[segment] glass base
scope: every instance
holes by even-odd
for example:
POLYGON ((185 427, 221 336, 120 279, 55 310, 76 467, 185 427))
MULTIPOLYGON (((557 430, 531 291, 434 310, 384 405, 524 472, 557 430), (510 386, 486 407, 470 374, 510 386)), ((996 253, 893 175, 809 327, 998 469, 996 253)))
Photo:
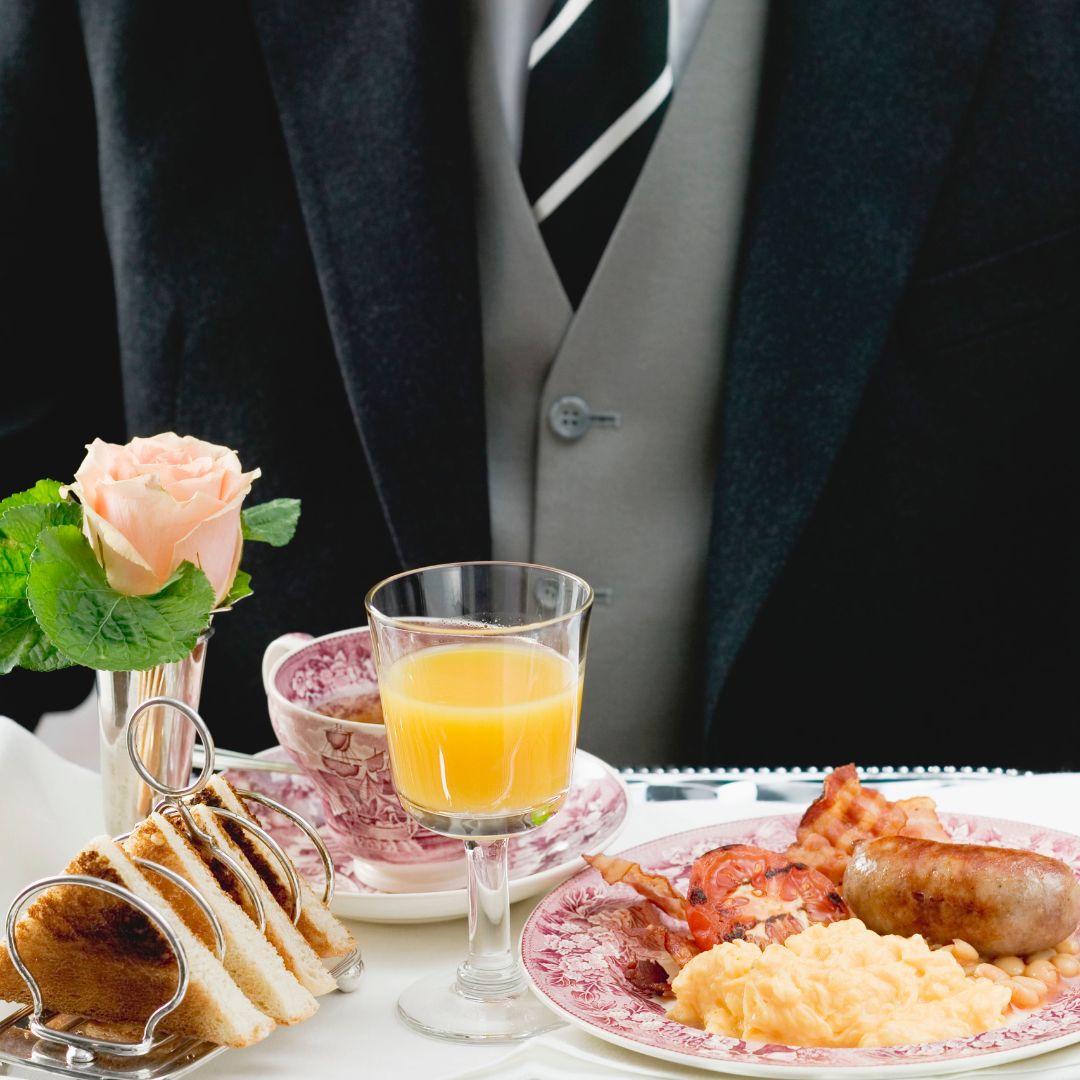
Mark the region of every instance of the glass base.
POLYGON ((563 1026, 563 1022, 536 998, 525 986, 510 994, 491 998, 470 995, 460 991, 455 972, 451 971, 427 977, 413 984, 402 993, 398 1002, 398 1013, 409 1026, 424 1034, 444 1039, 472 1042, 498 1042, 520 1040, 563 1026))

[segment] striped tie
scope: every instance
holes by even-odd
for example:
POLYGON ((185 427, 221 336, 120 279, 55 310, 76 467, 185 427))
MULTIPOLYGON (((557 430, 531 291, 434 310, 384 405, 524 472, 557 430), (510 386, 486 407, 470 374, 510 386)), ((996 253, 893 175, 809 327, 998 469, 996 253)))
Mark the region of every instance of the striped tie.
POLYGON ((557 0, 531 48, 521 167, 526 193, 555 266, 572 305, 577 308, 621 214, 657 132, 672 91, 673 79, 668 60, 668 0, 557 0))

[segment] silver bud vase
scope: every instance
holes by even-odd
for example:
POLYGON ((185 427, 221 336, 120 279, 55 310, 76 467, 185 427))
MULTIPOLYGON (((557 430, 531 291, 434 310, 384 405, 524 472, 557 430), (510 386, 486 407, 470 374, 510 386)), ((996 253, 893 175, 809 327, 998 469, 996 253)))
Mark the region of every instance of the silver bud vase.
MULTIPOLYGON (((136 773, 129 756, 126 739, 127 721, 133 710, 142 702, 157 696, 173 697, 198 710, 208 641, 213 632, 210 627, 200 635, 193 650, 185 658, 143 671, 96 672, 100 739, 100 763, 105 823, 111 836, 126 832, 150 813, 157 796, 136 773)), ((186 786, 190 779, 196 728, 174 709, 152 706, 139 721, 136 744, 143 762, 151 774, 174 788, 186 786)))

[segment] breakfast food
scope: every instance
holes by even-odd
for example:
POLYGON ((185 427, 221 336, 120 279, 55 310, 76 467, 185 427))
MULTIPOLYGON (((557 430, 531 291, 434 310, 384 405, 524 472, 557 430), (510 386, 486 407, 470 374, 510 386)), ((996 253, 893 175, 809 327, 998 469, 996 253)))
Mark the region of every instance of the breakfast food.
MULTIPOLYGON (((243 909, 239 890, 225 892, 188 838, 162 815, 155 813, 136 827, 122 845, 129 854, 152 862, 171 870, 193 885, 219 919, 226 945, 223 962, 226 969, 243 992, 259 1009, 281 1024, 297 1023, 312 1015, 318 1007, 316 1000, 286 968, 280 955, 243 909)), ((150 869, 144 869, 143 873, 183 920, 188 929, 209 949, 214 950, 215 940, 211 927, 203 912, 186 892, 150 869)))
POLYGON ((819 924, 764 949, 743 939, 724 943, 693 958, 672 982, 677 1001, 668 1014, 677 1020, 729 1037, 795 1046, 836 1047, 884 1046, 937 1041, 976 1034, 1003 1025, 1011 990, 988 979, 968 977, 950 950, 932 951, 921 937, 879 936, 854 918, 829 924, 819 924))
MULTIPOLYGON (((696 860, 690 871, 689 896, 684 896, 666 877, 650 874, 635 863, 607 855, 583 856, 611 885, 625 884, 673 919, 685 920, 691 935, 688 941, 679 940, 679 930, 667 927, 668 938, 677 942, 676 950, 658 945, 655 932, 644 944, 638 937, 636 952, 659 964, 668 977, 681 966, 678 957, 688 955, 684 944, 706 950, 719 942, 744 938, 761 942, 779 942, 815 923, 829 923, 849 915, 838 886, 856 845, 869 837, 898 834, 946 836, 931 799, 921 797, 891 804, 882 794, 861 786, 853 764, 834 769, 825 779, 822 795, 811 804, 799 823, 795 842, 782 854, 746 845, 730 845, 707 852, 696 860)), ((661 983, 658 972, 634 957, 627 975, 636 985, 661 983)))
MULTIPOLYGON (((301 908, 300 929, 293 923, 293 896, 283 872, 255 866, 270 859, 268 849, 236 845, 225 823, 246 839, 248 832, 207 805, 188 806, 195 829, 190 836, 176 808, 152 814, 118 842, 103 836, 93 841, 68 865, 67 873, 95 877, 121 887, 151 906, 175 934, 187 962, 189 983, 178 1005, 162 1017, 157 1030, 239 1048, 265 1037, 276 1025, 301 1022, 319 1008, 314 996, 334 989, 337 984, 319 956, 345 956, 356 948, 352 937, 300 879, 301 908), (200 829, 235 863, 237 873, 193 836, 200 829), (260 932, 252 894, 236 874, 248 878, 265 914, 265 932, 260 932), (178 882, 186 881, 206 906, 202 906, 178 882), (221 933, 225 948, 219 956, 216 927, 221 933)), ((148 1018, 177 993, 179 962, 159 924, 124 899, 83 885, 62 883, 47 888, 22 911, 14 929, 21 957, 39 983, 46 1024, 78 1025, 82 1035, 138 1044, 148 1018)), ((31 992, 4 945, 0 945, 0 999, 31 1003, 31 992)), ((205 801, 245 819, 250 815, 226 781, 215 778, 205 801)))
POLYGON ((1072 871, 1064 863, 1032 852, 970 844, 950 844, 901 836, 893 836, 858 845, 843 878, 843 893, 854 914, 879 933, 922 934, 931 941, 946 942, 961 936, 985 956, 1029 955, 1051 947, 1069 935, 1080 921, 1080 888, 1072 871))
MULTIPOLYGON (((646 941, 667 974, 673 973, 664 953, 676 960, 675 971, 683 964, 678 957, 688 957, 721 941, 741 939, 776 943, 816 922, 827 922, 847 917, 847 909, 830 881, 820 874, 777 853, 746 845, 728 845, 705 853, 692 865, 687 897, 682 895, 666 877, 646 873, 638 864, 605 855, 582 857, 611 884, 627 884, 666 916, 686 922, 689 936, 667 926, 662 950, 655 932, 646 941)), ((647 914, 635 916, 635 929, 648 924, 647 914)), ((631 980, 639 983, 636 957, 631 980)), ((641 944, 646 935, 634 934, 641 944)))
MULTIPOLYGON (((330 958, 345 956, 355 948, 356 942, 341 922, 334 917, 301 876, 300 881, 302 905, 301 917, 297 929, 319 957, 330 958)), ((291 905, 291 895, 281 870, 274 858, 253 835, 237 824, 226 819, 219 819, 222 828, 243 852, 280 906, 291 905)), ((195 799, 205 804, 221 807, 249 820, 254 820, 235 790, 224 777, 219 775, 212 778, 195 799)))
POLYGON ((967 971, 978 977, 988 978, 1009 988, 1012 995, 1012 1004, 1019 1009, 1033 1008, 1053 995, 1060 989, 1063 980, 1080 975, 1080 959, 1076 956, 1080 946, 1071 936, 1054 946, 1024 957, 1013 955, 1000 956, 990 962, 981 962, 974 947, 965 944, 970 953, 967 957, 958 956, 967 971))
POLYGON ((678 998, 670 1017, 729 1037, 811 1047, 882 1046, 967 1036, 1004 1025, 1009 1009, 1034 1009, 1062 991, 1066 980, 1080 976, 1080 944, 1071 936, 1080 921, 1080 887, 1070 866, 1033 852, 952 842, 929 797, 893 801, 861 785, 852 764, 828 774, 820 797, 802 814, 794 841, 782 853, 736 842, 696 855, 685 881, 656 873, 626 859, 603 855, 584 857, 611 884, 627 885, 642 898, 604 915, 604 922, 623 939, 618 961, 629 984, 642 993, 678 998))
MULTIPOLYGON (((214 814, 205 806, 193 806, 192 814, 198 826, 212 837, 216 843, 236 860, 251 880, 261 899, 265 918, 265 936, 278 952, 289 972, 313 995, 319 996, 335 989, 336 983, 312 948, 293 923, 290 916, 267 887, 244 851, 232 839, 223 828, 223 819, 214 814)), ((209 853, 201 853, 216 876, 225 878, 229 885, 228 891, 242 901, 245 911, 254 919, 253 909, 246 890, 235 882, 230 871, 209 853)))
POLYGON ((591 866, 598 871, 608 885, 626 884, 662 911, 676 919, 686 919, 686 899, 669 880, 661 875, 650 875, 636 863, 613 856, 584 854, 583 858, 591 866))
POLYGON ((696 943, 703 950, 711 948, 719 942, 743 939, 759 944, 782 941, 792 934, 798 934, 813 923, 828 923, 848 917, 847 907, 830 881, 818 872, 783 855, 746 845, 728 845, 710 851, 694 862, 690 875, 685 916, 696 943))
POLYGON ((611 926, 617 926, 632 946, 631 956, 624 970, 628 982, 637 989, 647 994, 670 994, 670 981, 700 950, 688 933, 672 928, 654 905, 645 902, 626 906, 610 914, 611 926))
MULTIPOLYGON (((147 917, 124 901, 84 887, 56 885, 33 901, 16 924, 15 933, 21 957, 36 977, 47 1007, 107 1022, 141 1022, 175 993, 178 976, 176 958, 162 934, 147 917)), ((189 987, 179 1007, 161 1020, 159 1029, 236 1047, 246 1046, 269 1034, 275 1022, 252 1004, 218 960, 188 928, 165 899, 114 841, 103 836, 92 841, 68 864, 67 873, 86 875, 121 885, 162 913, 184 947, 189 967, 189 987)), ((30 1002, 29 989, 14 966, 5 946, 0 945, 0 1000, 30 1002)))
POLYGON ((861 786, 854 763, 835 768, 825 779, 822 794, 808 807, 797 828, 795 842, 787 850, 788 856, 818 870, 837 884, 841 883, 848 862, 858 842, 883 836, 898 835, 940 840, 950 839, 937 817, 933 801, 926 797, 890 802, 879 792, 861 786))

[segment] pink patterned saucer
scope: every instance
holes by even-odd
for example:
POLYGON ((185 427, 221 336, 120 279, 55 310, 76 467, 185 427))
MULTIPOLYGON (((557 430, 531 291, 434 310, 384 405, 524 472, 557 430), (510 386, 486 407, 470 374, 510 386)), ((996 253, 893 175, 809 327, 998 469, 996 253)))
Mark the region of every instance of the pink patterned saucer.
MULTIPOLYGON (((546 824, 509 842, 509 887, 511 903, 544 892, 581 866, 580 853, 599 851, 611 845, 624 825, 629 801, 624 783, 612 769, 597 757, 579 749, 576 753, 571 790, 562 809, 546 824)), ((326 829, 322 805, 312 781, 303 775, 236 770, 226 774, 235 786, 269 795, 305 816, 316 826, 334 859, 337 878, 336 893, 331 908, 340 917, 390 923, 429 922, 461 917, 466 914, 465 888, 429 892, 383 893, 364 883, 354 858, 340 850, 331 831, 326 829)), ((309 880, 322 882, 322 862, 304 834, 277 815, 254 807, 262 824, 277 840, 309 880)), ((258 755, 278 760, 289 760, 283 748, 275 747, 258 755)))
MULTIPOLYGON (((556 1011, 594 1036, 646 1055, 725 1074, 803 1080, 868 1080, 884 1075, 901 1077, 938 1076, 975 1070, 1037 1055, 1080 1041, 1080 986, 1075 982, 1044 1007, 1016 1015, 1008 1026, 978 1036, 946 1042, 878 1048, 838 1049, 800 1048, 754 1043, 713 1035, 668 1019, 664 1005, 632 987, 622 972, 629 947, 612 926, 611 914, 635 896, 627 886, 608 887, 591 867, 564 882, 536 906, 524 928, 521 945, 524 968, 538 996, 556 1011)), ((799 815, 784 815, 709 826, 658 839, 618 853, 650 870, 674 877, 684 888, 691 863, 701 854, 719 845, 741 843, 782 851, 793 839, 799 815)), ((1031 825, 970 815, 941 814, 942 822, 957 841, 1028 849, 1057 858, 1080 872, 1080 837, 1031 825)))

